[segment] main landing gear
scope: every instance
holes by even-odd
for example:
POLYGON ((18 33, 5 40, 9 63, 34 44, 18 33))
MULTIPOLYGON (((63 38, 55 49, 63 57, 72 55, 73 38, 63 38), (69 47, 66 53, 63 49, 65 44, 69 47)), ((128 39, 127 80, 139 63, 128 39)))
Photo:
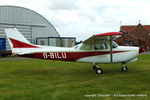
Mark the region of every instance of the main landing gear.
MULTIPOLYGON (((95 65, 94 63, 93 68, 96 72, 96 74, 103 74, 103 72, 102 68, 100 68, 96 63, 95 65)), ((128 70, 127 66, 123 65, 122 66, 122 71, 125 72, 128 70)))
POLYGON ((103 72, 103 71, 98 65, 94 64, 93 67, 94 70, 96 70, 96 74, 102 74, 103 72))

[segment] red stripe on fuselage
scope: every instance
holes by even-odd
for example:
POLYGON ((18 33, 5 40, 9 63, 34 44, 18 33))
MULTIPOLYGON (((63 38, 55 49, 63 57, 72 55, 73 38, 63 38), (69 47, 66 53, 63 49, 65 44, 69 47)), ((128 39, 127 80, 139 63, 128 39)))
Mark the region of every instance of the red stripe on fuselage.
MULTIPOLYGON (((110 51, 103 51, 105 52, 99 51, 96 51, 92 52, 53 52, 39 53, 30 54, 22 55, 26 57, 36 58, 45 59, 58 60, 71 61, 75 61, 82 58, 87 57, 95 56, 102 55, 110 54, 110 51)), ((129 51, 113 51, 113 53, 116 53, 127 52, 129 51)))
POLYGON ((22 42, 11 38, 9 38, 13 45, 13 48, 38 48, 38 47, 33 45, 22 42))

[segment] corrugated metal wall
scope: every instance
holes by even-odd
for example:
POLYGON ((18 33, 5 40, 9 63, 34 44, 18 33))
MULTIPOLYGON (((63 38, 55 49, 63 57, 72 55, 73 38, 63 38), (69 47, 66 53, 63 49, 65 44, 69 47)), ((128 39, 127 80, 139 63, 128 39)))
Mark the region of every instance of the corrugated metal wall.
MULTIPOLYGON (((53 27, 51 23, 42 16, 39 14, 29 9, 21 7, 13 6, 0 6, 0 38, 6 38, 6 36, 4 30, 6 28, 11 28, 15 26, 27 39, 28 40, 32 43, 36 43, 36 38, 39 37, 59 37, 59 35, 55 28, 53 27)), ((8 45, 8 40, 6 40, 6 50, 10 50, 9 43, 8 45)))

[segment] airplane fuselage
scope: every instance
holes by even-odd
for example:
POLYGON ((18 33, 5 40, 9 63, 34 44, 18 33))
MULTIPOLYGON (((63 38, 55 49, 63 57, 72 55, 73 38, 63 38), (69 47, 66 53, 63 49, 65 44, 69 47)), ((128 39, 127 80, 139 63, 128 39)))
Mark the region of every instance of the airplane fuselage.
POLYGON ((22 55, 22 56, 35 58, 46 59, 55 60, 72 61, 84 62, 97 63, 115 63, 126 62, 134 59, 137 58, 137 57, 139 53, 139 48, 137 47, 118 46, 118 47, 113 49, 113 62, 110 61, 110 51, 109 49, 101 50, 81 50, 77 48, 70 48, 54 47, 37 48, 35 49, 34 47, 34 53, 32 53, 32 49, 27 48, 27 51, 26 48, 20 49, 20 54, 22 50, 23 51, 29 52, 28 51, 29 49, 30 53, 28 54, 22 55))

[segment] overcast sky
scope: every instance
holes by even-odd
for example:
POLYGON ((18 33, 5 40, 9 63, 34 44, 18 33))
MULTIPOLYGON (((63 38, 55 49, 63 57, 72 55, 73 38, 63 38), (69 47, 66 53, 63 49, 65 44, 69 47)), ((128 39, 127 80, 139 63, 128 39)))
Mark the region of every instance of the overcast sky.
POLYGON ((20 6, 28 8, 33 10, 41 14, 42 15, 51 22, 51 23, 56 29, 61 36, 68 37, 76 37, 77 41, 84 40, 91 36, 91 35, 101 33, 115 31, 119 31, 120 25, 120 24, 125 25, 137 25, 140 19, 141 24, 150 24, 150 0, 0 0, 0 5, 9 5, 20 6))

